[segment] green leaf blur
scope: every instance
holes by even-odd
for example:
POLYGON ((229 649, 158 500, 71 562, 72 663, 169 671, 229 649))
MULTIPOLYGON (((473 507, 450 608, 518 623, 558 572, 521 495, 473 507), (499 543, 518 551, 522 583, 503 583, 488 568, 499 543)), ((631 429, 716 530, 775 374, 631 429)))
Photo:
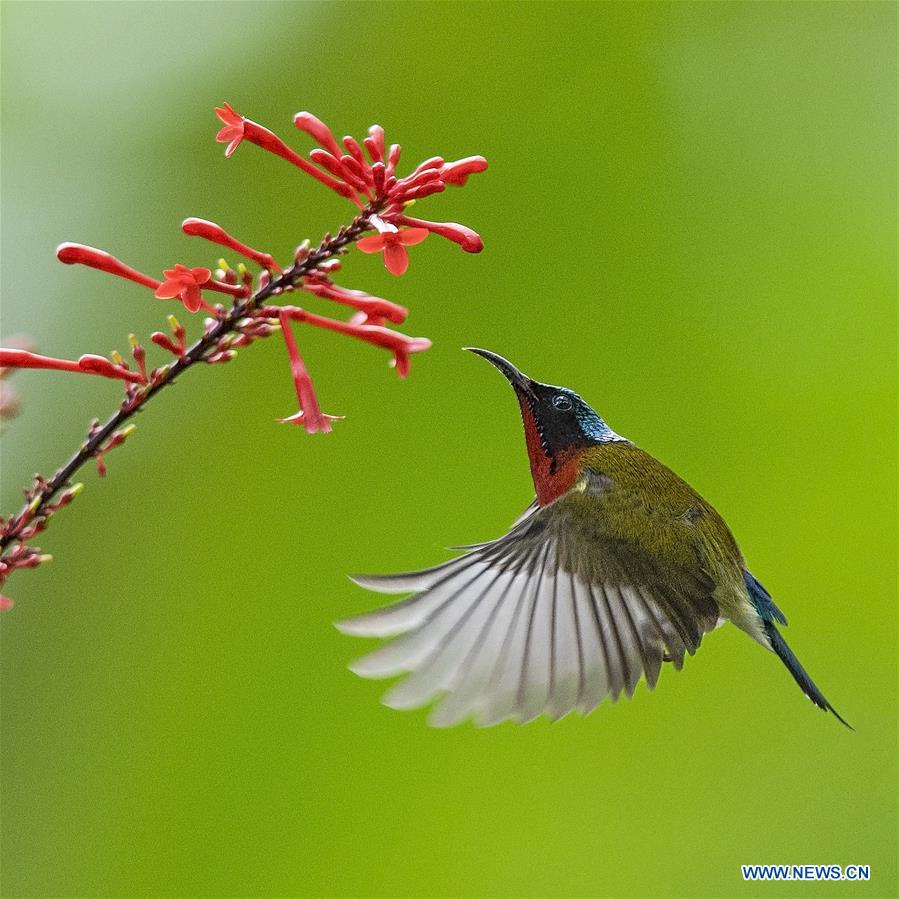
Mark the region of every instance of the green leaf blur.
MULTIPOLYGON (((409 305, 408 332, 435 340, 401 383, 383 353, 324 332, 296 332, 326 411, 348 416, 324 437, 272 422, 296 410, 285 355, 278 339, 249 348, 232 365, 193 372, 140 416, 136 433, 40 541, 57 561, 8 582, 17 607, 2 618, 2 892, 9 896, 895 896, 897 838, 895 516, 897 6, 889 3, 554 4, 551 3, 4 3, 2 29, 3 333, 30 332, 42 352, 65 356, 127 348, 126 333, 158 329, 171 307, 133 285, 53 262, 53 247, 65 239, 100 246, 152 274, 175 262, 207 266, 219 254, 177 230, 185 215, 208 217, 277 257, 349 219, 349 205, 288 166, 248 145, 225 161, 212 108, 223 100, 307 149, 290 116, 308 108, 341 132, 358 134, 375 120, 403 145, 405 161, 484 153, 489 172, 419 205, 422 216, 466 222, 485 237, 480 257, 433 237, 412 251, 409 274, 396 280, 374 258, 351 252, 339 280, 409 305), (856 734, 811 707, 776 660, 731 627, 713 634, 680 674, 665 671, 656 692, 557 723, 431 731, 423 713, 396 713, 378 704, 385 685, 357 679, 344 666, 371 645, 338 635, 330 623, 377 602, 347 581, 347 572, 404 570, 447 559, 446 546, 498 535, 532 497, 517 408, 501 378, 458 348, 472 343, 504 354, 534 377, 576 388, 617 429, 676 469, 723 512, 755 571, 790 618, 788 641, 856 734), (870 884, 743 884, 740 863, 870 863, 870 884)), ((119 397, 115 384, 26 371, 14 377, 26 410, 3 435, 2 508, 10 512, 33 470, 52 471, 119 397)))

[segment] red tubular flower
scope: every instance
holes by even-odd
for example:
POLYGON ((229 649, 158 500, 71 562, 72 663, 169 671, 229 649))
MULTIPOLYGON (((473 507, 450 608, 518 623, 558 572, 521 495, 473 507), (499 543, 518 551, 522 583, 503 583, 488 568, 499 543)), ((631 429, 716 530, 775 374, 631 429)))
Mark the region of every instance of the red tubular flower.
POLYGON ((151 341, 158 346, 176 356, 180 356, 181 352, 179 349, 169 337, 163 333, 158 331, 156 331, 151 333, 151 341))
POLYGON ((486 159, 482 156, 473 156, 443 165, 440 172, 443 183, 462 186, 466 183, 469 175, 485 171, 488 166, 486 159))
POLYGON ((344 154, 338 158, 341 166, 351 174, 367 188, 372 180, 370 170, 362 165, 351 155, 344 154))
POLYGON ((220 293, 224 293, 237 298, 243 298, 249 296, 250 290, 246 284, 239 285, 211 279, 203 285, 206 288, 220 293))
POLYGON ((376 162, 371 167, 371 174, 377 197, 381 196, 385 193, 386 179, 386 168, 382 162, 376 162))
POLYGON ((222 121, 226 123, 226 127, 218 132, 216 140, 220 142, 230 141, 225 155, 232 153, 242 140, 246 140, 293 164, 340 195, 352 200, 358 206, 362 207, 349 185, 336 181, 318 169, 291 149, 271 131, 263 126, 238 114, 227 103, 221 108, 216 108, 216 113, 222 121))
POLYGON ((423 229, 448 239, 460 245, 464 251, 471 253, 478 253, 482 251, 484 246, 481 238, 475 231, 460 224, 451 222, 443 223, 432 222, 415 218, 400 214, 390 217, 390 221, 394 222, 398 225, 406 225, 414 228, 423 229))
POLYGON ((282 423, 293 423, 302 425, 309 434, 320 432, 327 433, 331 431, 331 421, 342 418, 326 414, 321 411, 311 379, 300 355, 288 316, 282 308, 278 315, 290 362, 291 372, 300 408, 298 412, 291 416, 276 420, 282 423))
POLYGON ((14 605, 14 601, 8 597, 0 595, 0 612, 10 610, 14 605))
POLYGON ((384 161, 385 147, 385 138, 384 129, 380 126, 376 124, 369 127, 368 135, 363 142, 373 163, 384 161))
POLYGON ((394 358, 393 362, 400 377, 405 378, 409 371, 411 354, 429 349, 432 345, 430 339, 410 337, 382 326, 355 321, 345 322, 318 315, 296 307, 284 306, 278 310, 283 322, 285 316, 291 319, 347 335, 389 350, 393 353, 394 358))
POLYGON ((239 241, 227 232, 220 226, 212 222, 198 218, 190 217, 182 222, 182 231, 186 234, 192 236, 198 236, 218 245, 231 249, 267 269, 282 272, 281 268, 270 254, 256 250, 239 241))
POLYGON ((327 151, 320 148, 315 148, 310 153, 310 158, 316 163, 324 168, 337 178, 342 180, 359 193, 367 195, 368 187, 363 179, 355 174, 353 170, 341 161, 345 158, 355 165, 355 161, 350 157, 336 157, 327 151))
POLYGON ((388 175, 392 175, 395 171, 397 165, 399 161, 401 153, 401 146, 398 144, 392 144, 389 149, 387 156, 387 171, 388 175))
POLYGON ((31 368, 92 374, 133 383, 144 383, 140 373, 128 370, 111 362, 104 357, 92 354, 82 355, 78 361, 65 360, 43 356, 22 350, 0 348, 0 368, 31 368))
POLYGON ((401 197, 402 204, 422 199, 433 194, 445 191, 445 185, 442 181, 436 180, 421 185, 413 189, 404 192, 401 197))
POLYGON ((118 379, 135 383, 145 383, 145 378, 141 373, 130 371, 122 366, 116 365, 104 357, 93 354, 84 354, 78 358, 78 367, 81 372, 98 375, 109 378, 118 379))
POLYGON ((227 102, 215 109, 216 114, 225 126, 216 135, 216 141, 228 144, 225 151, 226 157, 230 157, 244 138, 244 118, 235 111, 227 102))
MULTIPOLYGON (((22 334, 8 336, 6 351, 12 350, 33 352, 34 348, 34 344, 31 338, 22 334)), ((4 368, 0 363, 0 382, 11 374, 12 370, 4 368)))
POLYGON ((152 342, 176 356, 180 357, 184 355, 186 350, 186 333, 184 328, 174 316, 168 315, 168 321, 171 331, 171 337, 158 331, 152 333, 151 338, 152 342))
POLYGON ((439 169, 444 165, 445 159, 439 156, 435 156, 427 159, 417 165, 412 174, 415 175, 426 169, 432 168, 439 169))
POLYGON ((210 281, 211 271, 205 268, 189 268, 177 263, 174 268, 163 272, 166 279, 156 290, 155 297, 162 299, 179 298, 187 310, 193 313, 197 312, 202 306, 211 309, 202 297, 200 287, 210 281))
POLYGON ((342 142, 344 146, 358 166, 362 174, 363 180, 367 183, 372 183, 372 177, 371 168, 367 160, 359 143, 351 136, 348 135, 343 137, 342 142))
POLYGON ((312 114, 304 111, 296 114, 293 120, 296 127, 308 134, 330 153, 334 157, 339 159, 342 152, 332 132, 322 121, 312 114))
POLYGON ((408 315, 408 309, 391 302, 368 294, 363 291, 339 287, 326 278, 311 277, 304 280, 303 289, 311 294, 346 305, 363 313, 368 321, 379 323, 386 319, 394 323, 402 323, 408 315))
POLYGON ((91 247, 75 243, 63 243, 57 247, 56 253, 58 260, 66 264, 82 264, 132 281, 155 290, 160 286, 160 282, 128 266, 108 253, 91 247))
POLYGON ((361 252, 369 254, 384 252, 384 266, 395 276, 403 275, 408 269, 409 259, 406 247, 415 245, 422 242, 428 235, 428 230, 424 228, 408 228, 403 230, 386 230, 376 235, 372 235, 361 239, 357 243, 357 247, 361 252))
POLYGON ((417 171, 411 175, 398 181, 394 192, 395 196, 400 197, 419 187, 429 183, 441 181, 440 169, 434 167, 417 171))

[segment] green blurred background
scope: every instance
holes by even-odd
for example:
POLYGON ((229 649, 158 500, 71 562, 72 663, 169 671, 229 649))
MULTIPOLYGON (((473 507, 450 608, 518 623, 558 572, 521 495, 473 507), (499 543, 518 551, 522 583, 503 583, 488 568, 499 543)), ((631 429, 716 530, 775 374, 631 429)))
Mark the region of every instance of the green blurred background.
MULTIPOLYGON (((891 3, 627 4, 233 3, 3 4, 3 334, 29 332, 42 352, 66 356, 126 347, 125 334, 159 328, 168 309, 135 285, 53 262, 55 244, 71 239, 106 248, 151 274, 176 261, 205 266, 218 255, 177 229, 185 215, 208 217, 279 256, 349 219, 345 202, 251 145, 224 160, 212 107, 224 100, 307 150, 290 116, 309 108, 344 134, 381 122, 412 164, 430 155, 487 155, 490 171, 419 206, 423 216, 468 223, 485 237, 480 257, 433 238, 413 251, 409 275, 394 280, 375 258, 351 253, 340 280, 409 305, 408 331, 435 340, 401 383, 380 351, 318 331, 298 335, 326 410, 348 416, 326 437, 272 423, 296 408, 281 341, 254 346, 230 366, 195 372, 149 407, 128 447, 111 454, 106 482, 87 471, 87 491, 41 541, 57 561, 8 583, 18 605, 2 619, 2 886, 5 896, 295 895, 460 896, 895 896, 897 839, 895 515, 896 239, 896 5, 891 3), (856 734, 810 707, 778 662, 731 627, 714 634, 680 675, 665 675, 654 694, 554 724, 430 730, 422 713, 395 713, 378 703, 385 684, 359 680, 344 665, 370 645, 338 635, 330 623, 378 601, 346 581, 346 572, 403 570, 446 559, 445 546, 499 535, 532 496, 516 407, 506 384, 482 362, 458 352, 469 343, 501 351, 535 377, 577 388, 619 430, 674 467, 716 505, 733 528, 754 570, 790 616, 789 641, 856 734), (744 884, 740 863, 870 863, 870 884, 744 884)), ((32 471, 51 472, 118 399, 114 384, 37 372, 15 376, 26 410, 3 435, 2 508, 11 511, 32 471)))

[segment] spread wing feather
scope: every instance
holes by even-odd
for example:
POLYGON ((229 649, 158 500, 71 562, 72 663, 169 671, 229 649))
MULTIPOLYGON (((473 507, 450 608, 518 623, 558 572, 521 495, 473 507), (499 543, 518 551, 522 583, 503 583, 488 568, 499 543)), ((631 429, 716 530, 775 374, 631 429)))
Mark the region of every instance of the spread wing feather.
POLYGON ((408 599, 336 624, 346 634, 398 638, 350 665, 360 675, 377 678, 407 673, 387 694, 384 701, 394 708, 415 708, 441 697, 429 720, 437 726, 448 726, 472 718, 485 727, 510 718, 523 723, 544 713, 556 720, 574 710, 586 714, 606 698, 631 697, 642 678, 652 690, 667 657, 679 670, 687 653, 695 653, 704 633, 715 627, 719 614, 712 583, 697 567, 689 569, 661 563, 639 545, 595 528, 588 531, 573 526, 566 498, 523 516, 503 538, 476 547, 443 565, 410 574, 353 578, 360 585, 384 593, 414 593, 408 599))

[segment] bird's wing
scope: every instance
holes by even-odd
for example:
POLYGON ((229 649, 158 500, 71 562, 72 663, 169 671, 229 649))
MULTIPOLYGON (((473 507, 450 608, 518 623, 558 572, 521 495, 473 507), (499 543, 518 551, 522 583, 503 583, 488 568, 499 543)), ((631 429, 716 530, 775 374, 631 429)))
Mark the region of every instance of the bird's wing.
POLYGON ((704 633, 714 628, 720 611, 712 596, 714 584, 701 572, 661 562, 636 542, 616 537, 603 525, 600 502, 589 526, 581 526, 583 497, 570 494, 522 519, 508 534, 437 567, 404 575, 354 577, 361 586, 383 593, 413 593, 408 599, 336 624, 344 633, 375 637, 399 637, 350 665, 361 676, 380 678, 409 672, 383 699, 393 708, 415 708, 443 695, 430 720, 436 726, 450 726, 472 716, 483 726, 510 718, 523 723, 545 713, 555 720, 576 709, 585 715, 606 697, 631 696, 642 675, 652 690, 667 656, 679 670, 685 655, 696 651, 704 633))
MULTIPOLYGON (((536 495, 531 502, 517 517, 513 522, 510 529, 514 529, 524 522, 540 508, 536 495)), ((476 543, 451 546, 447 548, 453 550, 475 550, 486 546, 495 541, 485 541, 476 543)))

